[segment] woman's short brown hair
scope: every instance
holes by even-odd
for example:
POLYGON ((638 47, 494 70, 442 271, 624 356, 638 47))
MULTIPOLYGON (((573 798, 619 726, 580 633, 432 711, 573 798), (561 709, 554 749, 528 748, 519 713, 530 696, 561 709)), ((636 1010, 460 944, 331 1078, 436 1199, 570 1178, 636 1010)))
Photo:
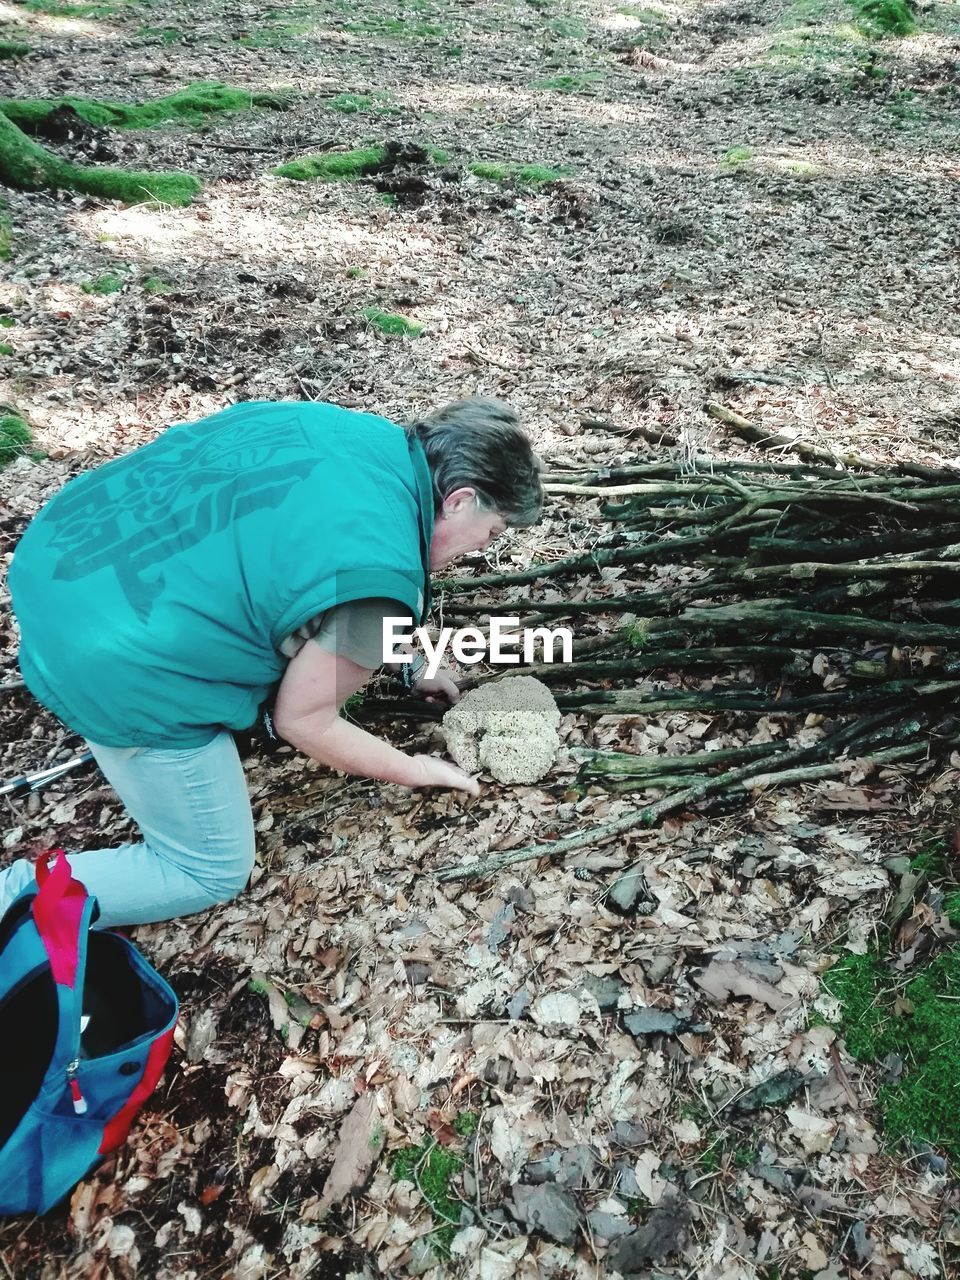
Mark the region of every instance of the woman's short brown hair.
POLYGON ((465 487, 474 488, 482 508, 497 512, 510 526, 521 527, 533 524, 540 518, 544 495, 539 473, 540 464, 514 410, 504 402, 493 398, 474 397, 451 403, 426 417, 408 424, 405 430, 419 440, 424 450, 432 474, 437 510, 450 493, 465 487))

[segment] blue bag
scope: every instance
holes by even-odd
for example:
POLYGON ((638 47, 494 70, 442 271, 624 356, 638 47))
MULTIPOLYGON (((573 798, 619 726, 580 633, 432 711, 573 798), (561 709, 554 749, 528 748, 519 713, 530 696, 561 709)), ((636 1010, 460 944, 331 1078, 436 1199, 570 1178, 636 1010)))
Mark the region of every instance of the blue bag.
POLYGON ((179 1007, 174 992, 127 939, 115 932, 90 930, 97 913, 96 901, 73 875, 61 849, 51 869, 45 854, 36 863, 37 884, 19 894, 0 921, 0 1213, 43 1213, 56 1204, 109 1153, 124 1142, 135 1114, 157 1085, 170 1052, 179 1007))

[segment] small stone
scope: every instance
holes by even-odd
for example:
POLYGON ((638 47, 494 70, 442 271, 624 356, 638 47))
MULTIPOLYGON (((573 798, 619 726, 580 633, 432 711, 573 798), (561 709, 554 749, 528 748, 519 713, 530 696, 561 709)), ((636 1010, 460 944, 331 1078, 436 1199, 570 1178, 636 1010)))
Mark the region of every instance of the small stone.
POLYGON ((411 987, 415 987, 424 983, 429 979, 432 971, 431 966, 419 961, 405 961, 404 966, 406 978, 411 987))
POLYGON ((580 1211, 572 1194, 553 1183, 547 1183, 539 1186, 515 1185, 505 1203, 510 1213, 531 1231, 537 1230, 561 1244, 571 1244, 576 1239, 581 1219, 580 1211))
POLYGON ((512 1019, 516 1020, 521 1018, 526 1011, 530 1004, 531 997, 529 991, 522 989, 508 1001, 506 1008, 507 1016, 512 1019))
POLYGON ((861 1268, 867 1264, 872 1256, 876 1247, 874 1239, 868 1234, 866 1224, 863 1220, 857 1220, 850 1229, 849 1240, 857 1262, 861 1268))
POLYGON ((547 1155, 535 1161, 530 1162, 524 1167, 523 1176, 530 1184, 541 1184, 555 1181, 560 1165, 560 1150, 554 1150, 547 1155))
POLYGON ((587 1214, 587 1221, 594 1235, 608 1241, 612 1241, 630 1233, 633 1229, 633 1223, 626 1217, 594 1210, 587 1214))
POLYGON ((904 1067, 904 1062, 901 1056, 893 1052, 889 1052, 882 1061, 883 1075, 883 1082, 886 1084, 893 1084, 897 1082, 902 1075, 904 1067))
POLYGON ((946 1159, 942 1156, 928 1142, 918 1142, 914 1144, 921 1163, 926 1166, 933 1174, 941 1176, 946 1174, 948 1167, 946 1159))
POLYGON ((688 1031, 708 1030, 705 1024, 696 1023, 692 1011, 682 1010, 677 1012, 641 1006, 624 1015, 623 1022, 628 1031, 636 1038, 657 1034, 679 1034, 688 1031))
POLYGON ((536 901, 534 893, 527 885, 517 885, 509 888, 504 896, 506 902, 513 904, 517 910, 527 914, 532 914, 536 909, 536 901))
POLYGON ((613 1185, 618 1194, 628 1197, 636 1197, 641 1194, 634 1168, 634 1163, 624 1157, 616 1162, 613 1168, 615 1179, 613 1185))
POLYGON ((663 1201, 653 1210, 639 1229, 621 1238, 606 1257, 606 1265, 622 1273, 625 1277, 637 1274, 649 1275, 648 1266, 682 1250, 692 1218, 687 1203, 674 1197, 665 1197, 663 1201))
POLYGON ((589 1185, 596 1167, 596 1158, 590 1147, 584 1144, 579 1144, 562 1151, 556 1178, 557 1182, 571 1189, 582 1189, 589 1185))
POLYGON ((602 1012, 611 1012, 618 1007, 620 996, 627 991, 626 984, 616 976, 599 976, 589 973, 585 973, 583 979, 583 990, 595 999, 602 1012))
POLYGON ((494 954, 507 940, 510 935, 511 927, 515 920, 516 914, 516 909, 512 903, 507 902, 495 915, 491 921, 486 940, 489 951, 494 954))
POLYGON ((405 1270, 407 1274, 417 1276, 422 1275, 436 1266, 439 1261, 427 1237, 420 1236, 411 1243, 409 1259, 406 1263, 405 1270))
POLYGON ((787 1068, 748 1090, 733 1102, 730 1109, 732 1115, 740 1115, 749 1114, 765 1107, 783 1103, 789 1100, 803 1087, 805 1076, 799 1071, 793 1068, 787 1068))
POLYGON ((676 958, 673 953, 660 953, 648 961, 644 961, 642 966, 649 982, 653 985, 658 985, 673 969, 676 958))
POLYGON ((642 874, 634 870, 627 873, 615 880, 604 900, 605 905, 623 915, 636 911, 640 903, 647 899, 648 889, 647 883, 642 874))
POLYGON ((640 1146, 646 1143, 648 1136, 648 1132, 645 1126, 638 1123, 626 1121, 619 1121, 613 1126, 612 1137, 614 1142, 621 1147, 628 1149, 640 1146))

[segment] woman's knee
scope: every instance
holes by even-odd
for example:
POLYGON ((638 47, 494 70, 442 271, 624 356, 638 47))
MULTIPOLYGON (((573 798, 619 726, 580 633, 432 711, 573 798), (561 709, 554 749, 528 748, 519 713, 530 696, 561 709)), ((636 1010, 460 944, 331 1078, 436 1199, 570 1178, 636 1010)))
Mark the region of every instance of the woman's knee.
POLYGON ((216 879, 213 886, 217 893, 216 902, 225 902, 233 900, 247 888, 255 862, 255 841, 252 837, 238 846, 235 856, 222 870, 216 879))
POLYGON ((255 839, 252 831, 248 834, 237 834, 227 847, 218 848, 215 857, 211 857, 209 849, 190 857, 178 849, 176 858, 171 858, 169 851, 155 846, 153 852, 168 864, 174 864, 179 872, 189 878, 204 897, 206 907, 231 901, 240 895, 248 885, 255 861, 255 839))

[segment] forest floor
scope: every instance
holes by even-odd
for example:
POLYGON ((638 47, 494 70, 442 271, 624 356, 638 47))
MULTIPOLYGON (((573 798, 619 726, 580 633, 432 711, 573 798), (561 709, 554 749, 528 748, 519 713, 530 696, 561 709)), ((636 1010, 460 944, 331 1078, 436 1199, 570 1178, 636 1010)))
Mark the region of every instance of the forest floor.
MULTIPOLYGON (((10 230, 0 282, 0 398, 29 419, 41 458, 20 458, 0 474, 0 530, 8 553, 33 512, 72 475, 237 399, 320 398, 402 420, 477 392, 509 399, 553 468, 682 455, 693 464, 760 456, 702 410, 713 399, 776 433, 885 460, 960 466, 960 338, 958 334, 960 4, 926 4, 912 36, 871 37, 845 0, 478 0, 313 0, 282 9, 235 0, 0 4, 0 38, 29 42, 30 55, 2 62, 6 96, 145 101, 201 81, 293 93, 288 105, 139 130, 79 129, 53 146, 75 159, 196 173, 204 192, 189 208, 125 207, 76 195, 5 194, 10 230), (272 172, 281 162, 391 142, 410 144, 390 171, 343 181, 293 181, 272 172), (424 327, 420 337, 383 332, 377 310, 424 327), (543 165, 552 176, 483 167, 543 165)), ((946 949, 957 899, 956 758, 923 775, 898 770, 753 794, 735 814, 681 813, 658 828, 474 882, 439 883, 438 868, 615 817, 632 799, 574 787, 567 754, 539 786, 485 784, 476 802, 334 776, 288 751, 246 759, 260 843, 252 887, 230 906, 135 933, 183 1001, 174 1059, 125 1148, 46 1219, 7 1221, 0 1238, 9 1277, 291 1278, 419 1274, 528 1280, 624 1274, 708 1280, 955 1276, 960 1254, 960 1203, 949 1160, 960 1153, 960 1128, 932 1129, 903 1091, 918 1072, 940 1070, 941 1094, 960 1115, 960 1063, 943 1055, 957 1024, 946 1021, 935 1063, 910 1057, 925 965, 948 975, 936 1009, 953 1017, 960 973, 946 949), (604 901, 610 875, 643 860, 646 911, 623 917, 604 901), (326 1212, 321 1196, 337 1154, 366 1185, 326 1212), (878 1062, 856 1038, 868 1014, 884 1020, 878 1062), (891 904, 911 871, 906 933, 890 930, 891 904), (648 1008, 677 1016, 663 1033, 643 1030, 648 1008), (846 986, 823 976, 839 960, 846 986)), ((5 857, 123 842, 132 830, 108 785, 88 770, 26 800, 4 801, 5 857)), ((798 727, 775 715, 673 713, 640 717, 565 715, 563 744, 658 753, 790 736, 798 727)), ((602 529, 595 500, 553 497, 541 525, 504 540, 476 564, 505 571, 593 546, 602 529)), ((82 746, 17 688, 0 694, 3 778, 67 757, 82 746)), ((677 573, 619 569, 524 591, 528 599, 669 588, 677 573)), ((393 721, 380 729, 409 750, 443 750, 434 727, 393 721)), ((15 679, 16 628, 2 609, 3 680, 15 679)))

